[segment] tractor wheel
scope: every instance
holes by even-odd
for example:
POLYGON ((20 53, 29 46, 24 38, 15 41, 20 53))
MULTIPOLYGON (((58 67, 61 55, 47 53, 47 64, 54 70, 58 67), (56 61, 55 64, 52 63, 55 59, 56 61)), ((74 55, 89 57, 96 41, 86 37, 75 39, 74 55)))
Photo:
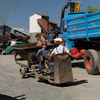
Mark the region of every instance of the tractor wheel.
POLYGON ((25 66, 24 71, 25 69, 25 73, 29 73, 29 68, 26 68, 25 66))
POLYGON ((19 71, 21 78, 25 78, 25 71, 24 67, 21 67, 19 71))
POLYGON ((98 55, 96 51, 92 49, 88 49, 90 50, 87 50, 84 56, 84 65, 87 72, 87 73, 92 75, 97 74, 99 73, 98 68, 98 55))

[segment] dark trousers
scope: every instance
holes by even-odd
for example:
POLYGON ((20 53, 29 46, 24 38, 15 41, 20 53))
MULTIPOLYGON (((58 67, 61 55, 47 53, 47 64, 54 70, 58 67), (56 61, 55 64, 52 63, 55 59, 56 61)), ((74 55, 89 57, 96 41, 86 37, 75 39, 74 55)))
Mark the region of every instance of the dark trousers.
POLYGON ((55 63, 51 62, 49 64, 50 71, 51 73, 54 72, 54 64, 55 63))

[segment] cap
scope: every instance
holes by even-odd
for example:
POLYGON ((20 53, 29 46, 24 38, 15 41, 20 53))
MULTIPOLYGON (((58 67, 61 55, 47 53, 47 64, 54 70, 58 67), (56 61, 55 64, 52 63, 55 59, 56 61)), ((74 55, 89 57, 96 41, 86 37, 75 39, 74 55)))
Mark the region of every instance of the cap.
POLYGON ((42 45, 46 45, 48 44, 44 41, 43 40, 42 45))

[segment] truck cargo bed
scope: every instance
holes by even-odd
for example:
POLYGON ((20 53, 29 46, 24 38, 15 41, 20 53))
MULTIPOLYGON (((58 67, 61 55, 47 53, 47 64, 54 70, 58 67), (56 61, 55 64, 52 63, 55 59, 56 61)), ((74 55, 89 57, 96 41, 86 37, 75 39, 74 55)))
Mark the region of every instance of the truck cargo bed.
POLYGON ((64 17, 63 22, 66 21, 68 22, 66 22, 67 24, 67 30, 66 32, 63 28, 63 33, 67 34, 66 35, 66 37, 64 34, 63 37, 65 38, 67 37, 69 41, 70 40, 77 40, 81 39, 90 41, 93 40, 95 41, 96 39, 96 42, 99 37, 100 39, 100 11, 95 11, 91 12, 87 12, 73 13, 69 13, 67 14, 67 18, 65 18, 64 17))

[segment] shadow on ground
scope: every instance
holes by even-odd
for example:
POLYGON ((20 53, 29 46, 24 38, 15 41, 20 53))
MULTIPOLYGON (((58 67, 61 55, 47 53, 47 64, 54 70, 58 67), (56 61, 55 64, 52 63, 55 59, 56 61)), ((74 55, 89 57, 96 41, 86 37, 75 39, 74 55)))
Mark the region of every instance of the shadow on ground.
POLYGON ((86 80, 76 80, 72 82, 61 84, 52 84, 45 80, 42 80, 38 82, 42 82, 49 85, 60 87, 65 87, 74 86, 86 83, 88 83, 88 81, 86 80))
POLYGON ((27 99, 23 97, 26 95, 22 95, 14 97, 9 96, 2 94, 0 94, 0 100, 24 100, 27 99))
POLYGON ((84 64, 84 62, 74 62, 73 61, 72 66, 74 69, 76 67, 85 69, 84 64))
MULTIPOLYGON (((86 80, 79 80, 77 81, 76 81, 64 84, 61 84, 60 87, 73 86, 80 85, 81 84, 88 83, 88 81, 86 80)), ((59 85, 58 84, 58 86, 59 86, 59 85)))

